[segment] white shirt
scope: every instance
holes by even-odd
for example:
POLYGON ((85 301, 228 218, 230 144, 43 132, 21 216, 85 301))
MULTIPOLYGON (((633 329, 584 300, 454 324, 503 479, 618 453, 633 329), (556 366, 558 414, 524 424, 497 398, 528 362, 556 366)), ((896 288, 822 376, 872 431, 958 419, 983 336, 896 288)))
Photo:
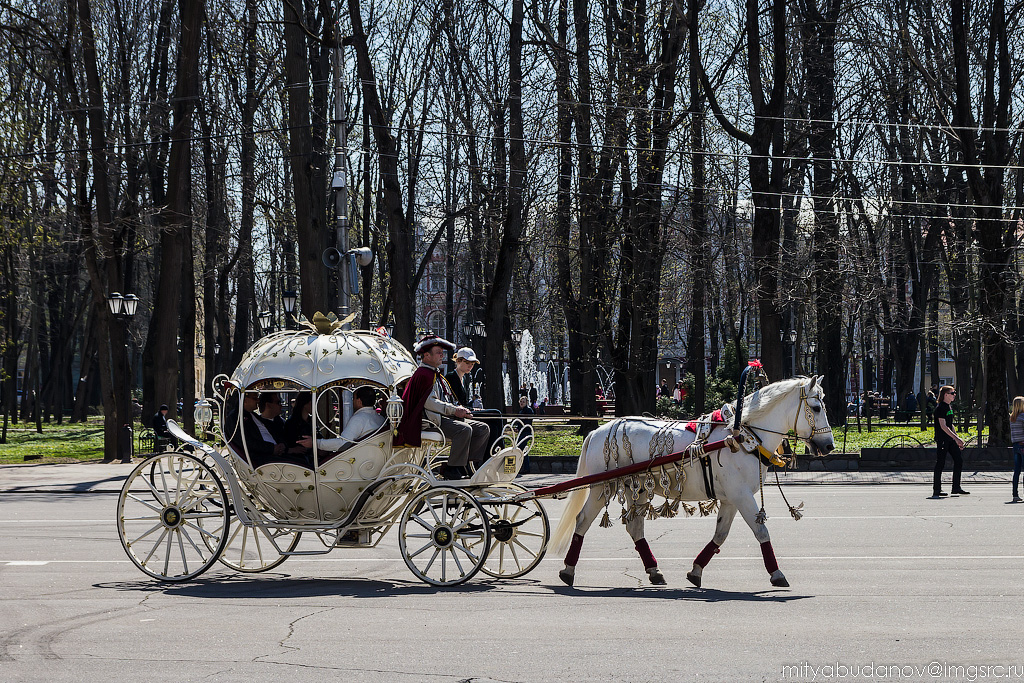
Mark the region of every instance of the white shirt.
POLYGON ((385 422, 386 418, 376 412, 375 408, 368 406, 364 406, 353 413, 347 422, 339 438, 329 439, 317 439, 317 448, 328 451, 336 451, 361 439, 376 432, 385 422))

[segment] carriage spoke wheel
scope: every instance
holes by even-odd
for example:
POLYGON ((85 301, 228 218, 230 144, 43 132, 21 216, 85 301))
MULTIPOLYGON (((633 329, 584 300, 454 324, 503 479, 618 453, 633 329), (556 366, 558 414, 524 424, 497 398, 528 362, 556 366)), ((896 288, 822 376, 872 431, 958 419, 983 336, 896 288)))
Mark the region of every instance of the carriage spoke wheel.
POLYGON ((485 561, 490 542, 490 532, 485 514, 479 503, 469 494, 462 490, 449 487, 434 487, 421 492, 412 497, 402 514, 399 531, 400 550, 407 565, 418 579, 436 586, 453 586, 464 582, 477 573, 485 561))
POLYGON ((549 519, 543 506, 536 499, 517 503, 488 504, 487 498, 508 496, 526 490, 514 485, 503 487, 489 487, 484 490, 481 497, 484 508, 488 515, 491 533, 491 540, 487 558, 481 569, 485 574, 497 578, 518 578, 532 571, 544 557, 550 533, 549 519))
POLYGON ((209 466, 194 456, 174 451, 161 454, 142 463, 132 471, 122 488, 118 503, 118 530, 121 543, 130 559, 146 574, 164 581, 185 581, 201 574, 216 562, 227 541, 230 523, 228 500, 223 484, 209 466))
MULTIPOLYGON (((238 521, 236 516, 228 534, 226 544, 218 559, 224 565, 236 571, 246 573, 255 573, 267 571, 280 565, 290 556, 285 553, 293 552, 301 537, 301 532, 291 529, 264 528, 257 526, 247 526, 238 521)), ((257 502, 258 512, 267 513, 266 508, 257 502)), ((217 523, 217 519, 210 522, 217 523)))

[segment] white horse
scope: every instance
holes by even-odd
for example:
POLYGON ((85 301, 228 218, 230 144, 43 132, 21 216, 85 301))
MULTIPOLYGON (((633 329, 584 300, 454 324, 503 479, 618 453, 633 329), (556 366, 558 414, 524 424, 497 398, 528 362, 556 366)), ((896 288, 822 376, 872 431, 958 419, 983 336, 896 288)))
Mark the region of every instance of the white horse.
MULTIPOLYGON (((703 569, 725 540, 738 510, 758 540, 772 585, 784 587, 790 585, 779 569, 756 497, 767 469, 756 448, 753 453, 725 448, 709 453, 704 465, 696 458, 685 458, 678 467, 670 465, 621 480, 575 491, 569 497, 560 522, 551 539, 551 546, 559 554, 569 546, 559 578, 572 586, 583 537, 600 512, 615 496, 622 503, 627 527, 652 583, 666 583, 644 536, 644 514, 673 516, 681 501, 719 501, 715 536, 697 557, 687 578, 699 588, 703 569), (659 510, 650 505, 652 494, 666 496, 666 502, 659 510)), ((774 453, 789 433, 807 443, 813 454, 826 454, 835 448, 824 405, 824 393, 816 377, 784 380, 769 385, 747 397, 741 423, 747 435, 759 440, 765 454, 774 453)), ((694 442, 697 435, 682 423, 640 418, 622 418, 603 425, 585 438, 577 471, 579 477, 681 451, 694 442)), ((730 435, 729 425, 716 424, 706 442, 720 441, 730 435)), ((701 513, 713 511, 714 502, 703 502, 701 513)))

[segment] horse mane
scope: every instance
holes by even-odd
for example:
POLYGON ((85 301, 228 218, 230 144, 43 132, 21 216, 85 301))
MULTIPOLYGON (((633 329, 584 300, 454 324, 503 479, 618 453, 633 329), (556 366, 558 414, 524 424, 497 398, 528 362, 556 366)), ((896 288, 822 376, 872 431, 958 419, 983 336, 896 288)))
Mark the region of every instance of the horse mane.
MULTIPOLYGON (((745 422, 747 419, 757 417, 766 412, 772 403, 778 398, 788 393, 806 381, 807 377, 798 377, 772 383, 744 397, 744 414, 741 419, 745 422)), ((733 401, 729 404, 735 410, 737 402, 733 401)))

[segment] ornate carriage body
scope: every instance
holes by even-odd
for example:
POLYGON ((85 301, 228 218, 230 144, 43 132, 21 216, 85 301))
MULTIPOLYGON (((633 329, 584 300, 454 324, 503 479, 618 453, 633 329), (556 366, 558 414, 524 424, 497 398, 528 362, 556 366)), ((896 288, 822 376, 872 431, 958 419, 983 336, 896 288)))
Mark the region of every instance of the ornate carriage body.
POLYGON ((538 502, 511 505, 500 501, 521 488, 512 483, 533 443, 532 428, 517 420, 505 425, 489 459, 468 481, 439 482, 433 472, 446 459, 448 444, 439 430, 425 421, 420 447, 392 447, 392 433, 403 413, 399 393, 418 365, 408 351, 394 340, 374 332, 333 329, 320 334, 311 328, 280 332, 260 339, 249 349, 232 375, 215 378, 213 403, 197 408, 197 423, 207 422, 215 410, 220 447, 216 448, 191 437, 172 422, 169 428, 184 445, 181 451, 168 451, 140 464, 126 482, 119 503, 119 528, 126 553, 144 572, 162 580, 188 580, 218 561, 238 571, 264 571, 280 564, 290 555, 324 553, 338 547, 373 548, 395 524, 400 524, 400 546, 408 567, 422 580, 439 585, 459 584, 480 570, 495 576, 520 576, 534 567, 543 556, 548 534, 548 517, 538 502), (267 392, 284 395, 311 394, 312 458, 301 463, 294 457, 256 457, 251 431, 243 426, 245 397, 267 392), (317 439, 330 438, 336 445, 352 406, 352 391, 367 385, 387 396, 386 419, 376 432, 329 452, 319 447, 317 439), (318 537, 321 546, 297 548, 303 533, 318 537))

